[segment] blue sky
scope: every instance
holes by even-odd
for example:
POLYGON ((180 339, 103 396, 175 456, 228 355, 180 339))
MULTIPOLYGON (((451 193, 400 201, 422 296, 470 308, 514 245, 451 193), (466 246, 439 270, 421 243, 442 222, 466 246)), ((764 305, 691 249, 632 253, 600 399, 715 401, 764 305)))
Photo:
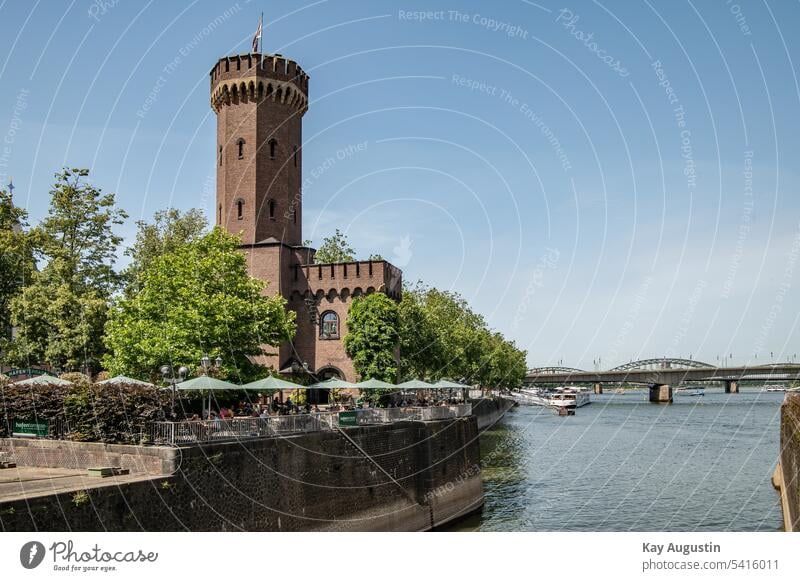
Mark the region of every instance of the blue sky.
POLYGON ((527 2, 245 1, 149 2, 117 1, 29 2, 0 0, 0 180, 14 176, 16 201, 29 209, 33 223, 46 213, 51 176, 63 165, 91 168, 93 183, 115 194, 132 219, 120 231, 130 242, 135 222, 166 206, 200 207, 213 216, 215 118, 209 107, 208 71, 220 56, 247 51, 261 10, 265 15, 264 49, 296 59, 311 74, 311 104, 304 120, 305 236, 317 243, 337 227, 347 232, 362 257, 379 252, 402 268, 406 278, 460 291, 490 323, 529 351, 530 365, 564 364, 589 369, 646 357, 689 356, 714 363, 725 353, 738 363, 791 358, 798 350, 800 219, 797 154, 800 129, 796 25, 800 20, 800 4, 784 2, 527 2))

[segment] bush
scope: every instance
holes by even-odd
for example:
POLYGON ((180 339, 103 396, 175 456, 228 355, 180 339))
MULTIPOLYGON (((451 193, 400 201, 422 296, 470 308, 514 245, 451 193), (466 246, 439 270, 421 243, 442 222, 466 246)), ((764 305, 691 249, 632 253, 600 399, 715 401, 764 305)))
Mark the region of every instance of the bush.
POLYGON ((0 426, 0 436, 10 436, 12 419, 47 420, 53 424, 66 422, 69 427, 66 438, 79 441, 95 441, 111 443, 137 443, 145 427, 149 422, 164 418, 169 410, 169 395, 154 388, 134 385, 100 386, 87 383, 80 385, 76 382, 76 387, 51 386, 47 387, 16 387, 12 384, 2 388, 2 422, 0 426))
POLYGON ((91 378, 84 374, 79 372, 68 372, 60 375, 59 378, 73 383, 75 388, 82 388, 89 387, 92 383, 91 378))
POLYGON ((0 410, 2 414, 2 420, 0 424, 0 436, 10 436, 13 419, 30 420, 44 420, 61 421, 65 420, 64 400, 68 393, 70 388, 62 386, 19 386, 15 384, 0 385, 0 410))

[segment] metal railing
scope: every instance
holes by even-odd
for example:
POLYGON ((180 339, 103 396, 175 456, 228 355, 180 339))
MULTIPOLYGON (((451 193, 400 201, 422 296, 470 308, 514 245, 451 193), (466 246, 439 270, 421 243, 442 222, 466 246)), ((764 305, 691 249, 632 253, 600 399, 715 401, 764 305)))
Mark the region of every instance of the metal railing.
POLYGON ((155 422, 151 424, 149 442, 158 445, 181 445, 268 437, 331 430, 343 425, 367 425, 389 423, 400 421, 431 421, 457 418, 471 415, 473 405, 465 404, 429 407, 375 408, 359 409, 346 412, 354 422, 346 424, 340 421, 338 412, 329 412, 280 416, 273 416, 262 418, 240 418, 174 422, 155 422))
POLYGON ((318 414, 303 414, 257 418, 241 418, 170 422, 153 422, 150 434, 150 441, 155 444, 185 444, 266 437, 284 434, 302 433, 333 429, 337 419, 337 413, 320 413, 318 414))
POLYGON ((471 415, 472 405, 467 403, 457 405, 422 407, 380 408, 374 408, 357 410, 357 424, 363 425, 394 422, 399 421, 431 421, 457 418, 471 415))

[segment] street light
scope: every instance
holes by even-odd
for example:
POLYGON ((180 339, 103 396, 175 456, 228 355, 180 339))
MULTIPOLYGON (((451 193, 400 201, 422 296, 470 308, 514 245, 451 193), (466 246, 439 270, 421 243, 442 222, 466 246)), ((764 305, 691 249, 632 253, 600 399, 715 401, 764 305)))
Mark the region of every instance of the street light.
MULTIPOLYGON (((221 368, 223 361, 221 356, 217 356, 212 365, 212 361, 209 357, 208 354, 204 354, 200 361, 201 365, 203 369, 203 375, 208 375, 208 372, 212 370, 219 371, 221 368)), ((211 408, 211 399, 212 395, 209 389, 208 412, 208 417, 210 420, 211 408)))
POLYGON ((176 416, 175 409, 175 405, 176 385, 184 380, 188 374, 188 370, 185 366, 181 366, 177 371, 177 375, 175 374, 174 369, 171 365, 163 365, 160 369, 164 381, 170 384, 171 396, 171 416, 174 420, 176 416))

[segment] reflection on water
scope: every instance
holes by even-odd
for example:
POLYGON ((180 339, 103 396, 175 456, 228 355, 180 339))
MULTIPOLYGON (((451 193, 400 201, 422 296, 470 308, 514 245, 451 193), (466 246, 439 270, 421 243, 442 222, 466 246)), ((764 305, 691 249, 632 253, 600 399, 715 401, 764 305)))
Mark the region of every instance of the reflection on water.
POLYGON ((705 397, 676 396, 674 405, 657 405, 646 402, 646 392, 593 396, 593 404, 578 409, 575 416, 561 418, 545 407, 522 406, 512 409, 498 425, 481 435, 482 472, 486 501, 483 512, 454 524, 449 530, 516 531, 559 530, 597 531, 780 530, 782 522, 779 498, 769 482, 777 460, 779 444, 779 407, 784 394, 749 391, 727 395, 721 390, 707 389, 705 397))

